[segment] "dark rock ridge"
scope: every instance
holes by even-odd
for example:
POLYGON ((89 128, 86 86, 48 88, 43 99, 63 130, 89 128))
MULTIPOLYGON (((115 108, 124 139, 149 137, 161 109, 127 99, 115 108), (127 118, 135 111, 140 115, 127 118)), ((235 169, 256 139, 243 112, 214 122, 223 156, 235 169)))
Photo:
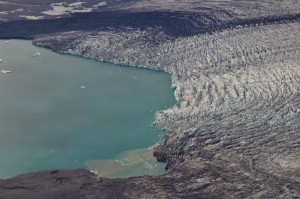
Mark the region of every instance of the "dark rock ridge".
POLYGON ((167 162, 168 174, 157 177, 142 177, 123 179, 104 179, 84 170, 71 170, 49 171, 27 174, 0 181, 0 198, 70 198, 296 198, 300 198, 300 25, 299 20, 300 2, 291 0, 281 1, 237 1, 233 0, 219 1, 194 1, 172 0, 165 2, 153 0, 143 1, 128 0, 120 2, 110 1, 101 12, 77 14, 67 18, 36 21, 17 21, 0 24, 0 37, 34 38, 34 44, 46 47, 58 52, 77 55, 118 64, 153 69, 168 72, 172 75, 177 105, 167 110, 157 112, 155 124, 166 130, 167 134, 162 144, 157 147, 154 154, 159 161, 167 162))

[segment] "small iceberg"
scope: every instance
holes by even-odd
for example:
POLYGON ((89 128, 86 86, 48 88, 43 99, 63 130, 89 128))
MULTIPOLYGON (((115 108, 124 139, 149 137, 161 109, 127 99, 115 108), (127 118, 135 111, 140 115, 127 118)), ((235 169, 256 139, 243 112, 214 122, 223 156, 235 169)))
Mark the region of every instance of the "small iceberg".
POLYGON ((177 85, 176 84, 172 84, 171 87, 171 89, 175 90, 177 87, 177 85))
POLYGON ((42 53, 39 52, 37 52, 33 54, 33 57, 36 57, 40 55, 42 53))
POLYGON ((2 63, 2 59, 0 57, 0 63, 2 63))
POLYGON ((84 89, 87 87, 82 85, 82 86, 79 88, 84 89))
POLYGON ((4 74, 8 74, 13 72, 9 70, 8 70, 1 70, 0 72, 4 74))

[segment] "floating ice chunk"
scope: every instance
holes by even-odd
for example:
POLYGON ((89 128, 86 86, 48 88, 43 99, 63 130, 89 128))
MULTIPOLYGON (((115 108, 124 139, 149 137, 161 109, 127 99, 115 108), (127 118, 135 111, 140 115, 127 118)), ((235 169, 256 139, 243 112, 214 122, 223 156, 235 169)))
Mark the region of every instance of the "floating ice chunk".
POLYGON ((177 87, 177 85, 176 84, 172 84, 171 86, 172 87, 170 88, 175 90, 177 87))
POLYGON ((40 55, 42 53, 39 52, 37 52, 33 54, 33 57, 36 57, 40 55))
POLYGON ((82 86, 84 85, 80 86, 81 89, 85 89, 86 87, 87 86, 82 86))
POLYGON ((0 57, 0 63, 2 63, 2 59, 0 57))
POLYGON ((0 72, 4 74, 12 73, 12 71, 8 70, 1 70, 0 72))
POLYGON ((132 78, 137 79, 136 75, 135 77, 132 78))

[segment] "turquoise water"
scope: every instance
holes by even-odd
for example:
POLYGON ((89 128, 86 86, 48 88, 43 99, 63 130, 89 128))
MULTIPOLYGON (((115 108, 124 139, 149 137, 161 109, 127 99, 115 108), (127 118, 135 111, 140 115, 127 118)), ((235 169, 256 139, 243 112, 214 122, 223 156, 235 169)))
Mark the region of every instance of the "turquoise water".
POLYGON ((117 177, 148 174, 154 175, 163 173, 163 165, 153 161, 151 154, 143 149, 148 147, 158 142, 163 133, 152 126, 155 112, 172 106, 175 102, 171 85, 171 76, 165 73, 128 67, 122 67, 111 64, 99 62, 74 56, 58 54, 46 49, 33 46, 30 41, 18 40, 11 40, 10 42, 0 41, 0 70, 2 70, 0 74, 0 178, 11 177, 22 173, 42 170, 87 167, 93 169, 98 169, 96 173, 112 173, 108 171, 102 172, 102 165, 110 165, 111 161, 124 163, 118 157, 122 156, 121 159, 135 162, 133 157, 153 165, 143 168, 137 164, 128 169, 129 162, 126 163, 126 169, 119 168, 112 176, 117 177), (39 51, 39 56, 32 55, 39 51), (12 71, 6 74, 3 70, 12 71), (131 157, 126 159, 126 154, 131 157), (143 154, 142 157, 136 154, 143 154))

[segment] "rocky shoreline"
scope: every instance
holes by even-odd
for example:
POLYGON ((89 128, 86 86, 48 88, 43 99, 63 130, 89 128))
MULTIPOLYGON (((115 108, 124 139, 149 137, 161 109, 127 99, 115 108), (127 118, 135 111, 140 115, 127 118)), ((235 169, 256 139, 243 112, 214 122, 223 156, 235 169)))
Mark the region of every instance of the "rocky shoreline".
POLYGON ((172 7, 153 0, 153 5, 144 6, 141 11, 141 1, 131 1, 122 5, 114 4, 102 13, 77 14, 73 18, 51 19, 45 21, 0 23, 0 38, 34 38, 34 45, 46 47, 61 53, 77 55, 108 62, 163 71, 171 73, 177 105, 167 110, 162 110, 156 114, 155 124, 167 132, 164 142, 156 148, 154 154, 158 161, 167 162, 168 173, 158 177, 147 176, 124 179, 108 179, 100 178, 86 170, 66 170, 48 171, 22 175, 6 180, 0 180, 0 198, 74 198, 300 198, 300 58, 300 15, 299 10, 300 4, 293 1, 257 1, 256 8, 246 2, 241 3, 232 0, 220 5, 201 1, 190 2, 176 1, 178 7, 172 7), (108 20, 104 20, 108 15, 116 14, 108 20), (97 19, 96 23, 88 19, 97 19), (179 11, 182 6, 187 9, 179 11), (195 10, 199 2, 200 7, 195 10))

